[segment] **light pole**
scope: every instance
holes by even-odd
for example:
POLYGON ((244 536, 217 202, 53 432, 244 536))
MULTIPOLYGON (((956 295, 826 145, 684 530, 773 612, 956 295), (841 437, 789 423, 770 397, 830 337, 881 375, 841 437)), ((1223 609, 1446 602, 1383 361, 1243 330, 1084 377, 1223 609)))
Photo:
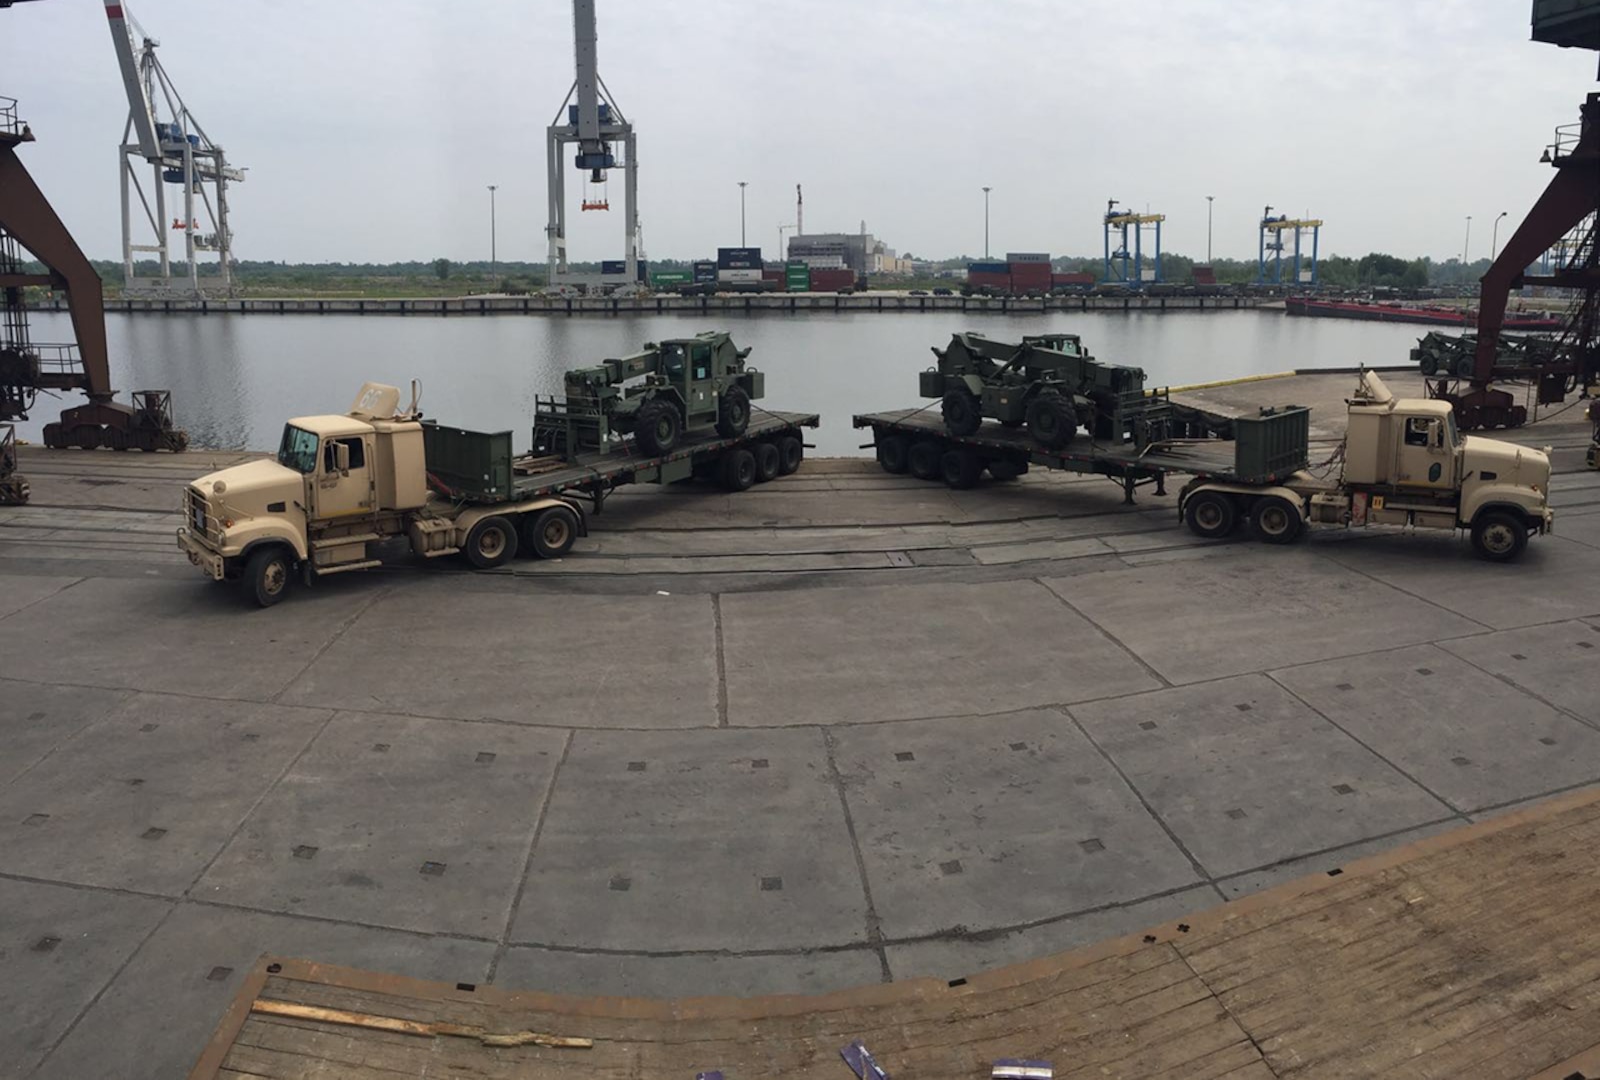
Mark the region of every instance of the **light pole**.
POLYGON ((785 231, 794 229, 798 226, 790 224, 781 224, 778 226, 779 234, 779 244, 777 256, 779 260, 786 261, 783 244, 785 231))
POLYGON ((741 180, 738 184, 740 189, 741 211, 741 247, 746 246, 745 231, 745 189, 748 183, 741 180))
POLYGON ((495 210, 495 193, 498 185, 487 185, 491 198, 491 279, 495 278, 497 271, 496 227, 495 210))
POLYGON ((1214 196, 1208 195, 1206 197, 1208 204, 1207 239, 1207 265, 1210 266, 1212 259, 1212 213, 1214 196))
POLYGON ((985 196, 984 217, 984 256, 986 260, 989 258, 990 247, 989 236, 989 195, 992 189, 988 185, 982 188, 985 196))
POLYGON ((1466 219, 1466 229, 1464 241, 1463 252, 1461 260, 1463 266, 1467 264, 1467 259, 1470 243, 1470 227, 1472 216, 1467 214, 1466 219))
POLYGON ((1508 212, 1502 211, 1494 220, 1492 233, 1491 256, 1491 263, 1497 252, 1497 237, 1498 223, 1501 218, 1507 216, 1508 212))

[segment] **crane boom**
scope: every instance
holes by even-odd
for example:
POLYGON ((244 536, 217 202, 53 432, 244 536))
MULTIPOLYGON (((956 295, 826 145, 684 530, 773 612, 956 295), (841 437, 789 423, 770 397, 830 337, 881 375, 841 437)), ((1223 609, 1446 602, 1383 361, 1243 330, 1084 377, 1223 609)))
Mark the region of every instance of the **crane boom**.
POLYGON ((130 121, 140 149, 147 160, 156 161, 163 157, 157 134, 154 103, 151 99, 150 87, 140 67, 140 58, 129 21, 120 0, 103 0, 118 61, 130 107, 130 121))

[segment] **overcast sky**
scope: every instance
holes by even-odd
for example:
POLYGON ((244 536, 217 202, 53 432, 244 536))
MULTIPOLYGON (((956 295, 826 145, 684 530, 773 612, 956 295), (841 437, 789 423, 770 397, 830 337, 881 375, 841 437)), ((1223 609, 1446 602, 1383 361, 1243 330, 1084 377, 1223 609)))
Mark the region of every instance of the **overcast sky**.
MULTIPOLYGON (((1323 253, 1458 256, 1472 214, 1471 256, 1487 255, 1495 214, 1503 241, 1550 178, 1540 150, 1595 86, 1596 54, 1529 42, 1529 0, 1125 0, 1119 4, 1055 0, 598 0, 600 72, 640 135, 640 209, 648 255, 693 258, 739 242, 739 180, 748 180, 748 242, 771 251, 794 214, 794 183, 805 184, 807 231, 868 229, 897 249, 924 257, 982 254, 984 185, 992 185, 991 249, 1096 254, 1106 199, 1166 214, 1166 250, 1204 256, 1207 194, 1215 196, 1214 252, 1253 259, 1262 206, 1324 218, 1323 253)), ((571 5, 560 0, 129 0, 129 9, 161 44, 163 63, 201 124, 249 174, 230 200, 238 258, 312 261, 488 258, 488 184, 497 183, 500 258, 545 258, 544 132, 573 80, 571 5)), ((92 257, 118 256, 116 147, 128 108, 99 0, 45 0, 0 10, 0 94, 15 97, 38 137, 23 158, 92 257)), ((611 213, 576 211, 581 174, 571 172, 573 259, 621 258, 621 173, 610 186, 611 213)))

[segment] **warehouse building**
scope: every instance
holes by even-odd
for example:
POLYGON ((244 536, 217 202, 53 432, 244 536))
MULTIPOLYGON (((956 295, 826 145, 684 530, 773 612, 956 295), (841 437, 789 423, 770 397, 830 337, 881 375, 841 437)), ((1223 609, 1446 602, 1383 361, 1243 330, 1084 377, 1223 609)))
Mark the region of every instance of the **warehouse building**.
POLYGON ((851 234, 841 233, 803 234, 789 238, 787 256, 791 262, 803 262, 814 268, 848 268, 860 274, 894 273, 905 272, 909 267, 902 269, 903 260, 898 259, 895 250, 864 231, 851 234))

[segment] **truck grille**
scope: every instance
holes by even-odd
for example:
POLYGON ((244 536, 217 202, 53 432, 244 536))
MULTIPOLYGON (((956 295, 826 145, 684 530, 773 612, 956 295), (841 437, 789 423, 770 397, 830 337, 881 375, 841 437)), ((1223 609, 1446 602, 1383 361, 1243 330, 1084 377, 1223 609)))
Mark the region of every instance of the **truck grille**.
POLYGON ((207 504, 205 498, 197 491, 191 488, 185 491, 185 515, 188 526, 195 535, 202 538, 207 537, 207 504))

